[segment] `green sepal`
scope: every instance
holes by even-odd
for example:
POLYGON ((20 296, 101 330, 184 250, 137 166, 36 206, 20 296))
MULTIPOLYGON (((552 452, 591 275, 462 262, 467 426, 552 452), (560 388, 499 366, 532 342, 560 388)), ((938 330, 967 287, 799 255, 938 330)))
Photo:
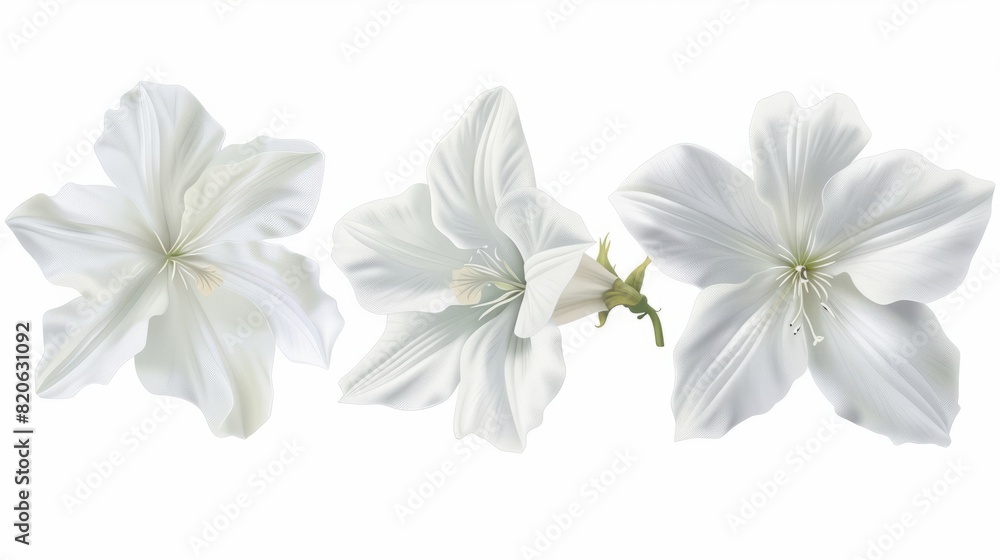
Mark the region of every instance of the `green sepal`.
POLYGON ((610 246, 609 233, 604 238, 599 241, 599 252, 596 261, 613 275, 618 276, 614 266, 610 263, 609 256, 610 246))
POLYGON ((624 282, 638 292, 641 292, 642 285, 644 281, 645 270, 651 262, 650 258, 648 256, 644 261, 631 272, 624 282))
POLYGON ((609 312, 610 311, 602 311, 598 313, 599 325, 598 323, 597 328, 603 327, 606 322, 609 312))
POLYGON ((611 289, 605 292, 603 296, 605 304, 609 311, 617 306, 621 306, 630 307, 638 304, 642 301, 643 297, 639 292, 624 282, 620 278, 616 278, 611 289))
POLYGON ((645 271, 651 262, 648 257, 628 275, 626 280, 622 281, 609 259, 610 243, 608 234, 599 242, 599 252, 595 260, 615 277, 612 287, 603 294, 603 299, 607 309, 598 313, 599 323, 597 327, 603 327, 611 310, 619 306, 625 307, 641 320, 648 316, 652 323, 654 332, 655 342, 658 347, 664 347, 664 341, 662 327, 657 312, 648 302, 646 297, 640 293, 644 281, 645 271))

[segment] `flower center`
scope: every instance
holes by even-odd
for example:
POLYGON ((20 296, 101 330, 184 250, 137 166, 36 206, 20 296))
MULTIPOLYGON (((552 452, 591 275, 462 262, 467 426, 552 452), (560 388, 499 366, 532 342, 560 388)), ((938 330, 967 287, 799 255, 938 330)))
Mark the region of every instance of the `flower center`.
POLYGON ((452 272, 451 288, 460 304, 475 307, 487 307, 480 317, 480 320, 496 309, 522 296, 525 289, 525 282, 516 274, 512 268, 495 253, 491 254, 483 249, 479 249, 470 263, 452 272), (483 302, 483 292, 486 291, 492 299, 483 302))
POLYGON ((791 283, 792 296, 797 302, 797 311, 788 327, 793 329, 793 335, 797 335, 802 330, 802 321, 806 324, 813 339, 813 347, 825 339, 822 335, 818 335, 806 310, 805 297, 816 297, 822 309, 833 314, 828 304, 829 296, 827 289, 832 287, 832 275, 820 270, 835 263, 832 259, 839 251, 823 256, 813 255, 813 240, 811 236, 805 250, 797 254, 780 245, 778 256, 786 263, 775 267, 783 270, 778 277, 779 288, 791 283))
POLYGON ((223 282, 223 277, 216 267, 206 263, 199 262, 197 256, 202 254, 200 249, 192 248, 198 236, 191 240, 190 232, 182 237, 175 240, 168 249, 159 235, 153 232, 164 254, 164 262, 157 274, 170 268, 169 274, 171 282, 178 276, 186 289, 190 289, 192 284, 202 294, 208 295, 214 292, 223 282), (190 279, 191 285, 187 284, 190 279))
POLYGON ((168 252, 165 256, 165 260, 160 272, 168 268, 171 280, 178 276, 187 290, 194 286, 200 293, 208 295, 214 292, 223 282, 223 277, 216 267, 208 264, 196 262, 191 253, 168 252))

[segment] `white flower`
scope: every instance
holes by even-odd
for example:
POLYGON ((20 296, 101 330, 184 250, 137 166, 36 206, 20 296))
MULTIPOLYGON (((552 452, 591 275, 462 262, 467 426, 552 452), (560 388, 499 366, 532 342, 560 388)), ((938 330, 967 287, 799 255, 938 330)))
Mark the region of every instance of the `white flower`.
POLYGON ((352 283, 361 305, 370 311, 389 315, 383 337, 361 362, 341 380, 345 403, 382 404, 409 410, 425 408, 446 400, 459 387, 454 426, 456 438, 475 433, 503 450, 522 451, 527 433, 541 423, 543 411, 562 385, 565 370, 559 330, 552 318, 554 313, 568 320, 605 309, 599 293, 581 286, 577 297, 557 311, 557 303, 584 258, 584 252, 593 242, 581 219, 534 186, 534 173, 514 101, 506 89, 498 88, 479 96, 428 159, 428 185, 416 184, 399 196, 368 203, 348 213, 334 228, 334 259, 352 283))
POLYGON ((676 378, 672 402, 678 438, 719 437, 745 418, 768 411, 808 367, 819 387, 840 416, 891 438, 893 442, 931 442, 947 446, 950 428, 957 411, 959 353, 925 303, 944 296, 959 285, 988 222, 994 185, 958 171, 941 170, 913 151, 895 151, 854 161, 870 136, 854 103, 838 94, 809 109, 800 108, 786 92, 759 102, 750 130, 755 181, 704 148, 685 144, 666 149, 633 173, 612 197, 624 223, 662 272, 704 289, 675 351, 676 378))
POLYGON ((224 132, 189 91, 181 87, 142 83, 121 98, 120 108, 107 112, 104 131, 94 148, 114 187, 67 185, 55 196, 36 195, 17 208, 6 221, 51 282, 77 290, 82 296, 44 314, 45 351, 37 372, 37 392, 46 397, 71 397, 87 384, 106 383, 133 355, 140 381, 152 393, 181 397, 199 406, 215 434, 247 437, 269 417, 272 398, 271 371, 275 345, 291 360, 328 367, 332 344, 343 324, 334 301, 319 288, 316 263, 262 240, 292 235, 306 226, 317 203, 323 170, 323 156, 315 146, 305 141, 259 138, 247 144, 222 147, 224 132))

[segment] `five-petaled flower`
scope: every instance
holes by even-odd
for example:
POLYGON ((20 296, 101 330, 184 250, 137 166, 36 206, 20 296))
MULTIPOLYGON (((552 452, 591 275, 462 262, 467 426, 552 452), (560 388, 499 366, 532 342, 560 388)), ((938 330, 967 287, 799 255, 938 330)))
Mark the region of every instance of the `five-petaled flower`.
POLYGON ((950 428, 957 412, 959 354, 926 304, 947 294, 961 283, 990 217, 993 184, 958 171, 942 170, 914 152, 900 150, 855 160, 871 135, 851 100, 837 94, 810 108, 801 108, 787 92, 759 102, 750 127, 754 181, 710 151, 689 144, 668 148, 635 171, 611 197, 626 226, 662 272, 702 288, 688 325, 675 348, 674 410, 677 437, 719 437, 745 418, 768 411, 807 368, 839 415, 895 441, 950 443, 950 428))
POLYGON ((191 94, 182 87, 142 83, 121 98, 120 108, 107 112, 104 130, 94 149, 114 187, 67 185, 55 196, 37 195, 16 208, 6 222, 51 282, 77 290, 82 296, 44 315, 45 352, 37 372, 37 392, 46 397, 71 397, 87 384, 105 383, 133 356, 140 381, 152 393, 181 397, 199 406, 214 434, 247 437, 269 417, 272 398, 271 373, 275 344, 290 360, 327 367, 333 343, 342 325, 335 301, 321 290, 315 262, 262 240, 288 236, 305 228, 316 206, 323 175, 323 154, 309 142, 260 137, 248 143, 222 148, 224 131, 191 94))
POLYGON ((543 411, 562 385, 566 372, 558 323, 607 310, 602 297, 616 278, 583 252, 594 243, 581 219, 536 187, 533 169, 513 97, 502 87, 479 96, 431 154, 428 164, 428 184, 416 184, 399 196, 368 203, 348 213, 334 228, 334 259, 352 283, 360 304, 371 312, 388 314, 386 330, 373 350, 341 380, 345 403, 384 404, 409 411, 439 404, 459 388, 454 425, 456 438, 475 433, 503 450, 522 451, 527 433, 541 423, 543 411))

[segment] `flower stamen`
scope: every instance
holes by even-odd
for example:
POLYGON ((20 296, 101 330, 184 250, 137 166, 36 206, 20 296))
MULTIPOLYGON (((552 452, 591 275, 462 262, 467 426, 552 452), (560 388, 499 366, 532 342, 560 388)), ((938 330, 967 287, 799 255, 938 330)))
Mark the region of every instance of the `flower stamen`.
POLYGON ((173 282, 175 278, 179 277, 185 289, 191 289, 186 277, 190 277, 195 287, 201 294, 208 295, 212 293, 223 284, 224 278, 218 269, 212 265, 195 263, 188 259, 191 255, 185 254, 168 253, 158 273, 163 271, 169 264, 170 268, 170 281, 173 282))
POLYGON ((476 254, 482 263, 471 262, 452 272, 451 289, 459 303, 473 307, 488 307, 479 318, 482 319, 498 308, 522 295, 526 287, 525 282, 519 278, 512 268, 495 253, 491 254, 483 249, 479 249, 476 254), (488 301, 482 302, 483 291, 491 287, 498 289, 501 294, 488 301))
POLYGON ((805 300, 807 296, 816 295, 823 310, 833 314, 825 302, 829 300, 829 292, 827 288, 832 288, 833 275, 817 270, 835 263, 831 258, 837 254, 832 253, 821 258, 812 258, 812 252, 816 240, 815 235, 810 235, 806 244, 804 254, 797 256, 783 246, 777 245, 781 252, 776 252, 776 256, 789 262, 787 269, 776 278, 779 289, 790 281, 794 280, 791 287, 792 297, 798 300, 797 311, 788 326, 793 329, 793 336, 798 334, 802 329, 801 319, 807 327, 812 337, 813 346, 818 345, 825 337, 817 333, 814 325, 806 310, 805 300))

